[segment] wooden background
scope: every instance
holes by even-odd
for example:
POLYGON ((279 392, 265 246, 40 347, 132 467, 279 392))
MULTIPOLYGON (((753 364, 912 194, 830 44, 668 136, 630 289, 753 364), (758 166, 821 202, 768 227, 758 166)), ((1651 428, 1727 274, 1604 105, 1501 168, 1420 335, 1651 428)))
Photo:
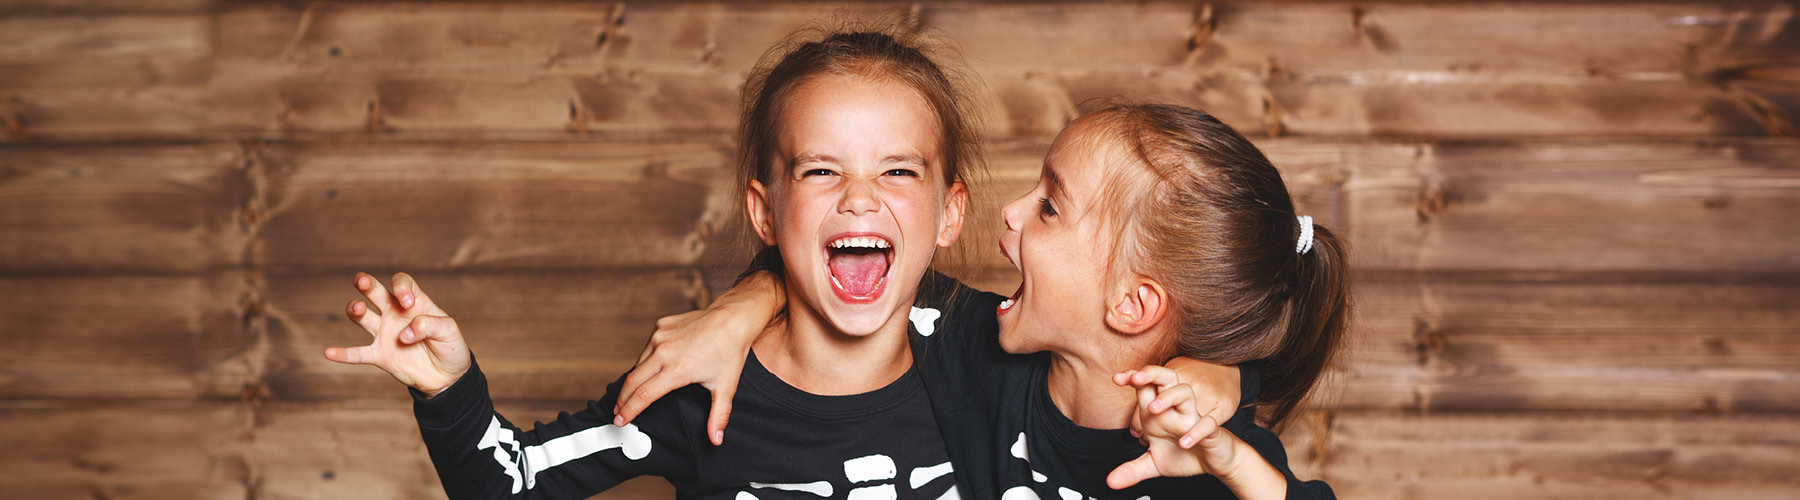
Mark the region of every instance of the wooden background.
MULTIPOLYGON (((1320 401, 1284 436, 1303 476, 1328 479, 1345 498, 1792 498, 1800 495, 1800 152, 1800 5, 1792 2, 1394 3, 841 3, 815 4, 226 1, 222 0, 0 0, 0 498, 440 498, 401 386, 373 368, 334 366, 319 351, 368 338, 341 316, 353 271, 411 271, 460 319, 489 371, 503 411, 527 424, 595 396, 634 359, 655 318, 704 303, 733 210, 728 187, 737 85, 768 43, 824 11, 900 9, 958 42, 982 82, 996 169, 975 217, 992 224, 995 202, 1026 190, 1051 136, 1092 96, 1159 98, 1204 107, 1256 138, 1283 169, 1306 211, 1354 242, 1360 306, 1353 347, 1320 401)), ((1006 291, 1016 279, 981 240, 975 282, 1006 291)), ((631 482, 606 498, 668 498, 668 486, 655 479, 631 482)))

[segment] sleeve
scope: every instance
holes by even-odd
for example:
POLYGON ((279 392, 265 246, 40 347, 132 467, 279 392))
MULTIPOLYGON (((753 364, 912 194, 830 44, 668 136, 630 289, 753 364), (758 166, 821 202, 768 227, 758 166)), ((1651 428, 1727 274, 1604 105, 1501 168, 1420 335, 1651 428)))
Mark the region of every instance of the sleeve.
POLYGON ((1244 410, 1235 415, 1223 426, 1251 446, 1287 479, 1287 498, 1320 500, 1335 499, 1335 494, 1328 484, 1320 480, 1306 481, 1299 480, 1290 468, 1283 444, 1273 432, 1254 424, 1254 410, 1244 410))
POLYGON ((414 411, 430 457, 450 499, 525 498, 587 498, 638 475, 658 475, 674 479, 689 476, 694 469, 691 431, 685 431, 678 414, 671 414, 676 402, 654 405, 632 424, 621 427, 611 425, 613 405, 623 378, 610 385, 603 400, 590 402, 582 412, 560 414, 556 420, 527 431, 520 430, 495 411, 484 376, 477 363, 472 363, 468 374, 432 399, 413 389, 414 411))

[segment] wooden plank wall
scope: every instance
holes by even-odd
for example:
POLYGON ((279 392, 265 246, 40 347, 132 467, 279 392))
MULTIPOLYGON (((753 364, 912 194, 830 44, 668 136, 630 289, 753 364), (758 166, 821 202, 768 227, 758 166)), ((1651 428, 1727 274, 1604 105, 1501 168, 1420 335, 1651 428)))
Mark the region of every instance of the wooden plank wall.
MULTIPOLYGON (((958 42, 981 86, 996 167, 975 217, 991 225, 996 203, 1030 185, 1048 141, 1087 98, 1120 95, 1200 105, 1255 137, 1285 172, 1304 209, 1353 242, 1360 287, 1354 345, 1311 410, 1284 434, 1301 474, 1330 480, 1345 498, 1794 498, 1800 489, 1800 154, 1800 5, 1793 2, 959 3, 613 3, 0 0, 0 424, 0 498, 404 498, 441 496, 400 387, 378 371, 331 365, 319 350, 365 339, 341 314, 352 271, 413 271, 465 325, 514 421, 545 419, 598 392, 633 360, 654 319, 705 302, 731 230, 729 177, 736 87, 765 46, 823 12, 896 10, 958 42)), ((978 241, 972 282, 1008 290, 1017 278, 978 241)), ((607 498, 659 498, 672 494, 659 480, 637 480, 607 498)))

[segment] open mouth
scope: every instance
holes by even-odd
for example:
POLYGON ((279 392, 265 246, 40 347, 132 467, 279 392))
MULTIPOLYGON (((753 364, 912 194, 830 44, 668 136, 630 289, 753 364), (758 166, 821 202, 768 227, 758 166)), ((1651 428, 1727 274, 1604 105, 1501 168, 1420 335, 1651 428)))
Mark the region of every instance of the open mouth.
POLYGON ((827 262, 834 291, 846 302, 859 303, 871 302, 880 296, 885 287, 893 259, 893 246, 890 240, 880 235, 866 234, 839 235, 826 243, 827 262))
POLYGON ((996 308, 996 313, 1002 315, 1006 313, 1017 304, 1017 301, 1023 292, 1024 285, 1021 283, 1020 287, 1016 290, 1012 296, 1002 301, 996 308))

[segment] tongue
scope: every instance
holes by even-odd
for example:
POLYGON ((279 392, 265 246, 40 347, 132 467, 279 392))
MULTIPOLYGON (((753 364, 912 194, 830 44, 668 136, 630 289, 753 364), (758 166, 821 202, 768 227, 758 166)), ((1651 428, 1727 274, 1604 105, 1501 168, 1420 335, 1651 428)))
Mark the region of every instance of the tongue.
POLYGON ((854 296, 865 297, 871 295, 875 292, 887 270, 888 265, 886 251, 853 252, 841 251, 833 253, 828 262, 831 272, 843 289, 854 296))

